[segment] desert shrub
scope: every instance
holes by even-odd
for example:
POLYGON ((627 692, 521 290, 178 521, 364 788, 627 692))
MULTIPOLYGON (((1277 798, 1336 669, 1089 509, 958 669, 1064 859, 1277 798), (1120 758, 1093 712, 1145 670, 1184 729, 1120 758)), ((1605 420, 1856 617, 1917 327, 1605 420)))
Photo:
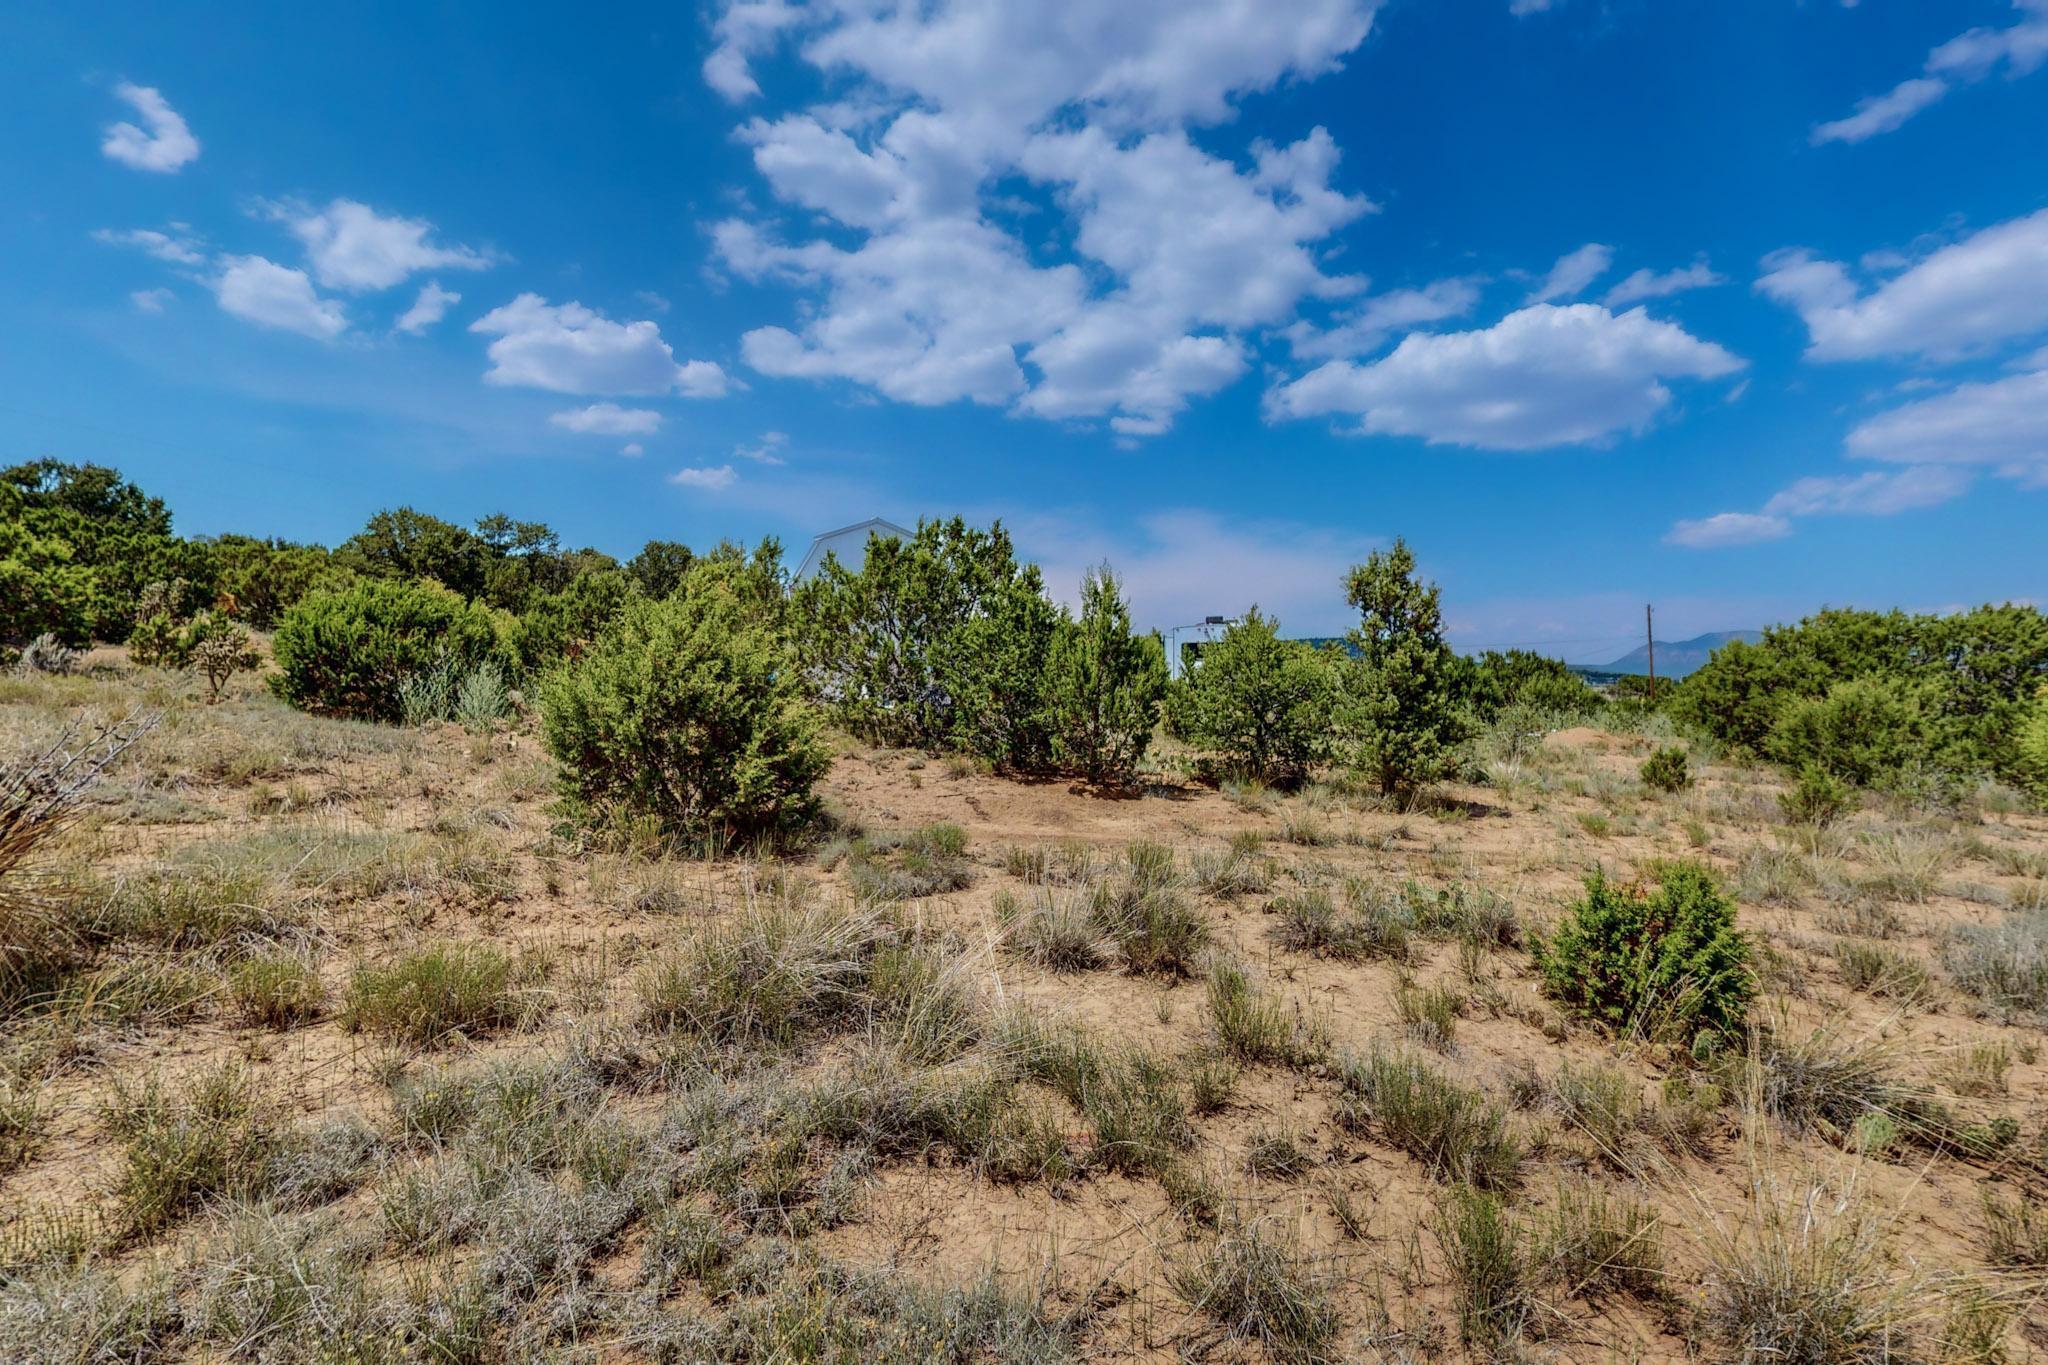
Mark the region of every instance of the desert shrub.
POLYGON ((339 1018, 344 1029, 381 1034, 422 1046, 432 1046, 457 1038, 484 1035, 518 1022, 522 991, 518 965, 511 956, 491 944, 439 944, 406 953, 387 965, 366 965, 356 968, 347 984, 339 1018))
POLYGON ((983 531, 955 520, 923 522, 907 540, 871 535, 860 571, 850 571, 831 555, 791 597, 791 619, 805 675, 837 720, 870 741, 931 749, 962 748, 999 766, 1031 769, 1049 758, 1043 690, 1046 660, 1061 614, 1044 596, 1037 567, 1017 564, 1009 533, 998 523, 983 531))
POLYGON ((1191 1308, 1210 1317, 1233 1337, 1258 1343, 1280 1360, 1317 1361, 1329 1359, 1329 1349, 1341 1325, 1331 1278, 1293 1246, 1254 1224, 1232 1226, 1211 1244, 1168 1268, 1169 1284, 1191 1308))
POLYGON ((272 689, 285 701, 303 710, 355 718, 397 722, 404 716, 401 686, 410 677, 439 666, 466 670, 494 654, 497 637, 490 612, 434 585, 370 579, 337 590, 313 592, 285 613, 271 644, 278 670, 271 678, 272 689))
POLYGON ((1270 783, 1293 782, 1328 755, 1331 713, 1339 678, 1335 659, 1307 645, 1278 637, 1278 622, 1254 609, 1204 648, 1200 660, 1168 691, 1166 713, 1173 732, 1186 742, 1217 755, 1228 768, 1270 783))
POLYGON ((2016 734, 2017 776, 2039 799, 2048 800, 2048 686, 2044 686, 2036 695, 2021 721, 2016 734))
POLYGON ((1765 744, 1769 756, 1795 770, 1815 769, 1859 787, 1896 781, 1909 766, 1930 756, 1930 734, 1922 716, 1926 706, 1921 689, 1898 678, 1866 677, 1837 682, 1823 697, 1794 700, 1783 709, 1765 744))
POLYGON ((1690 1040, 1705 1032, 1727 1039, 1739 1036, 1756 990, 1747 938, 1735 928, 1735 908, 1706 868, 1694 863, 1676 862, 1659 866, 1655 892, 1613 885, 1599 872, 1587 880, 1586 893, 1535 952, 1546 993, 1570 1010, 1616 1032, 1690 1040))
POLYGON ((1107 566, 1088 572, 1081 585, 1081 614, 1073 622, 1063 622, 1052 641, 1047 660, 1045 688, 1053 761, 1094 781, 1129 782, 1149 745, 1167 680, 1164 654, 1157 635, 1134 635, 1126 602, 1107 566))
POLYGON ((1349 636, 1358 657, 1345 671, 1341 710, 1350 763, 1387 797, 1404 797, 1450 773, 1456 748, 1466 729, 1456 693, 1461 670, 1457 658, 1443 640, 1439 588, 1416 580, 1414 556, 1399 538, 1388 551, 1375 551, 1346 575, 1346 600, 1361 613, 1360 625, 1349 636))
POLYGON ((231 621, 202 612, 185 634, 190 642, 186 655, 189 665, 208 681, 208 702, 218 702, 227 684, 236 672, 251 670, 259 666, 260 658, 252 644, 247 630, 231 621))
POLYGON ((818 806, 811 787, 830 765, 816 713, 802 697, 791 657, 782 642, 734 594, 714 585, 658 600, 636 599, 586 654, 547 676, 541 693, 542 737, 563 768, 563 783, 574 798, 596 817, 647 817, 672 834, 741 837, 789 831, 809 820, 818 806))
POLYGON ((2034 1270, 2048 1268, 2048 1213, 2025 1194, 2009 1201, 1987 1187, 1980 1196, 1985 1228, 1986 1257, 1993 1265, 2034 1270))
POLYGON ((82 651, 63 644, 56 635, 46 632, 30 640, 16 656, 15 669, 23 673, 36 673, 63 676, 77 672, 83 655, 82 651))
MULTIPOLYGON (((506 633, 506 655, 514 675, 522 680, 536 678, 548 668, 587 649, 639 593, 636 578, 626 571, 599 571, 577 575, 563 590, 533 597, 506 633)), ((680 581, 680 573, 672 582, 664 577, 662 591, 645 593, 652 597, 666 596, 680 581)))
POLYGON ((1673 793, 1686 789, 1691 783, 1685 750, 1675 747, 1665 747, 1657 750, 1639 766, 1639 775, 1644 784, 1657 790, 1673 793))
POLYGON ((1845 984, 1850 988, 1878 996, 1911 999, 1924 996, 1930 985, 1927 969, 1916 959, 1880 945, 1849 940, 1835 943, 1833 952, 1845 984))
POLYGON ((1791 787, 1778 795, 1780 812, 1788 823, 1810 825, 1824 830, 1855 808, 1854 791, 1845 782, 1819 767, 1809 766, 1800 769, 1791 787))
POLYGON ((1338 1117, 1353 1127, 1370 1127, 1391 1144, 1425 1165, 1436 1178, 1489 1190, 1510 1190, 1521 1181, 1522 1146, 1511 1131, 1505 1108, 1477 1090, 1463 1086, 1415 1057, 1375 1053, 1365 1059, 1348 1059, 1340 1072, 1347 1102, 1338 1117))

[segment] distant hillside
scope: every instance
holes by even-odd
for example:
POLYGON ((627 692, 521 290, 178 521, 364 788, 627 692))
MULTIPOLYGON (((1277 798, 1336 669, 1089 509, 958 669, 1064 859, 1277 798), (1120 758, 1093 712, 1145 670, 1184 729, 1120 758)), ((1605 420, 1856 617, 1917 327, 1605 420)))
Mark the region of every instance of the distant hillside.
MULTIPOLYGON (((1657 675, 1661 678, 1681 678, 1703 665, 1718 646, 1733 640, 1752 642, 1761 639, 1761 632, 1749 630, 1706 633, 1687 640, 1673 642, 1657 641, 1654 646, 1657 675)), ((1648 672, 1648 650, 1640 647, 1609 663, 1578 666, 1589 672, 1640 675, 1648 672)))

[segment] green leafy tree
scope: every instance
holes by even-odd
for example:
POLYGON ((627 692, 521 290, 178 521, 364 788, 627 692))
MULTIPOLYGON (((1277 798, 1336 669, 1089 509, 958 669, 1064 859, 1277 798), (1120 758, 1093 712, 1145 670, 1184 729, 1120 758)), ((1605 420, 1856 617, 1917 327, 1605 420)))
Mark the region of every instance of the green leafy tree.
POLYGON ((497 554, 486 540, 460 526, 408 507, 380 511, 371 517, 364 530, 343 543, 333 552, 336 562, 366 576, 411 581, 429 578, 467 599, 484 593, 490 566, 497 554))
POLYGON ((1812 691, 1820 671, 1809 660, 1795 659, 1785 651, 1768 644, 1736 640, 1723 645, 1679 687, 1672 704, 1677 719, 1691 723, 1742 754, 1760 758, 1783 706, 1812 691))
POLYGON ((973 625, 1002 612, 1021 615, 1014 592, 1043 596, 1037 567, 1017 564, 1010 536, 999 522, 984 531, 958 519, 920 523, 915 534, 902 540, 871 535, 861 570, 852 572, 831 555, 792 598, 793 627, 806 674, 842 724, 874 742, 941 750, 960 733, 950 686, 971 677, 976 664, 998 640, 995 632, 973 625))
POLYGON ((1061 610, 1044 596, 1034 570, 1003 580, 984 596, 977 613, 944 634, 936 644, 933 668, 946 707, 948 744, 1000 769, 1021 773, 1045 771, 1053 764, 1053 748, 1045 692, 1055 644, 1067 623, 1061 610))
POLYGON ((1503 651, 1486 651, 1475 658, 1456 680, 1470 712, 1478 721, 1489 722, 1511 707, 1520 706, 1544 715, 1581 718, 1598 712, 1604 700, 1582 677, 1555 658, 1520 649, 1503 651))
POLYGON ((1086 574, 1081 585, 1081 610, 1077 619, 1063 622, 1053 638, 1045 672, 1048 719, 1054 762, 1098 782, 1129 782, 1151 741, 1167 679, 1163 648, 1156 634, 1138 635, 1133 632, 1128 607, 1107 564, 1086 574))
POLYGON ((270 685, 281 698, 299 709, 340 716, 397 723, 403 715, 401 688, 407 679, 438 668, 462 674, 498 654, 497 626, 491 611, 435 584, 371 578, 333 591, 315 591, 285 613, 271 644, 277 670, 270 685))
POLYGON ((2048 802, 2048 686, 2044 686, 2025 713, 2019 726, 2015 745, 2018 757, 2017 768, 2020 780, 2039 797, 2048 802))
POLYGON ((695 559, 690 547, 680 542, 657 540, 649 540, 625 566, 626 572, 635 579, 644 595, 656 598, 668 596, 680 585, 683 576, 695 559))
POLYGON ((238 535, 224 535, 203 542, 211 558, 218 604, 236 618, 258 629, 273 630, 285 611, 333 574, 328 551, 320 546, 238 535))
POLYGON ((88 645, 98 614, 99 581, 90 567, 74 563, 71 544, 60 538, 36 533, 17 515, 10 515, 7 490, 0 488, 0 642, 17 644, 49 633, 69 645, 88 645))
POLYGON ((1451 768, 1455 747, 1466 733, 1455 695, 1460 663, 1443 640, 1438 587, 1417 581, 1413 553, 1398 538, 1390 550, 1373 552, 1365 563, 1351 569, 1346 582, 1346 601, 1360 612, 1361 623, 1349 636, 1359 655, 1349 674, 1343 719, 1351 744, 1350 761, 1388 796, 1403 797, 1444 776, 1451 768))
POLYGON ((1536 946, 1536 962, 1545 993, 1572 1012, 1614 1032, 1690 1042, 1703 1033, 1729 1041, 1739 1037, 1756 990, 1747 938, 1735 927, 1735 908, 1706 868, 1693 862, 1672 862, 1657 867, 1654 893, 1613 884, 1597 871, 1585 884, 1585 896, 1573 905, 1551 935, 1536 946))
POLYGON ((1332 708, 1338 692, 1338 666, 1332 654, 1278 636, 1278 622, 1254 608, 1203 649, 1199 660, 1168 690, 1167 719, 1175 736, 1221 757, 1227 766, 1264 781, 1282 783, 1297 780, 1329 755, 1332 708))
MULTIPOLYGON (((11 543, 0 542, 0 562, 12 558, 17 567, 0 573, 16 582, 22 603, 41 603, 40 611, 62 616, 78 602, 81 580, 90 579, 83 598, 86 621, 57 631, 78 644, 92 637, 118 642, 125 639, 135 620, 139 593, 151 581, 183 578, 194 584, 201 601, 212 600, 212 570, 204 548, 173 536, 168 508, 109 467, 45 459, 0 470, 0 525, 11 523, 25 534, 11 543), (38 580, 60 563, 69 567, 39 584, 38 580)), ((20 629, 0 614, 0 635, 20 629)))
POLYGON ((803 698, 788 644, 730 584, 705 578, 664 599, 635 598, 585 654, 547 675, 541 690, 542 735, 563 769, 565 787, 594 817, 649 816, 670 833, 685 836, 744 837, 789 830, 812 818, 817 808, 812 786, 830 765, 817 711, 803 698))

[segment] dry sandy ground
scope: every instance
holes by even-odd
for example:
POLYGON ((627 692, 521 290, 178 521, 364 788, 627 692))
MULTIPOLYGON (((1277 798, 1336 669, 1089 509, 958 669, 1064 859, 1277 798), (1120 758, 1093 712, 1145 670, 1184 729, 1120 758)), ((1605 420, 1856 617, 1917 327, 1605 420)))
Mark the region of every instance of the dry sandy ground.
MULTIPOLYGON (((1338 1123, 1337 1057, 1406 1049, 1467 1084, 1522 1103, 1510 1120, 1530 1152, 1514 1208, 1531 1223, 1581 1181, 1654 1210, 1661 1221, 1663 1293, 1590 1296, 1542 1285, 1512 1355, 1568 1360, 1676 1358, 1727 1352, 1702 1314, 1715 1259, 1750 1236, 1762 1211, 1808 1202, 1822 1227, 1870 1214, 1883 1278, 1967 1277, 2010 1311, 2002 1345, 2021 1360, 2048 1326, 2027 1271, 1989 1264, 1982 1189, 2031 1189, 2047 1118, 2039 1028, 1995 1017, 1947 979, 1940 961, 1956 923, 1993 923, 2042 902, 2048 823, 1996 799, 1945 813, 1872 804, 1816 843, 1782 827, 1771 773, 1693 757, 1694 785, 1675 796, 1644 789, 1635 772, 1651 740, 1578 728, 1489 762, 1489 785, 1450 787, 1430 809, 1396 813, 1322 785, 1291 796, 1213 790, 1160 763, 1141 797, 1111 797, 1056 783, 1016 783, 938 759, 846 741, 824 788, 837 821, 873 833, 950 822, 966 832, 967 886, 902 902, 903 919, 954 944, 989 1008, 1021 1005, 1170 1060, 1212 1054, 1217 1041, 1203 982, 1119 970, 1045 971, 1010 948, 999 897, 1034 898, 1012 848, 1108 869, 1133 842, 1167 844, 1183 868, 1256 831, 1272 883, 1265 893, 1195 896, 1216 940, 1329 1040, 1328 1061, 1243 1067, 1229 1104, 1198 1119, 1186 1163, 1217 1181, 1232 1222, 1258 1224, 1329 1288, 1343 1324, 1327 1358, 1427 1359, 1462 1351, 1457 1280, 1440 1229, 1445 1185, 1376 1131, 1338 1123), (1274 900, 1307 884, 1485 888, 1535 930, 1561 913, 1596 867, 1624 881, 1673 856, 1705 859, 1740 895, 1742 923, 1764 946, 1760 1016, 1792 1036, 1820 1028, 1847 1046, 1880 1039, 1898 1081, 1927 1088, 1967 1118, 2012 1115, 2022 1134, 2005 1156, 1985 1160, 1913 1146, 1861 1154, 1849 1135, 1783 1122, 1728 1094, 1687 1152, 1647 1145, 1616 1161, 1540 1096, 1563 1066, 1619 1066, 1653 1108, 1667 1078, 1697 1075, 1689 1060, 1564 1021, 1539 993, 1527 951, 1417 939, 1410 961, 1352 960, 1276 947, 1274 900), (1880 943, 1927 970, 1925 985, 1881 996, 1845 982, 1837 944, 1880 943), (1400 993, 1442 983, 1463 1002, 1453 1039, 1431 1046, 1402 1020, 1400 993), (1255 1176, 1247 1152, 1278 1133, 1306 1153, 1301 1170, 1255 1176)), ((162 719, 107 781, 102 804, 63 852, 97 894, 281 831, 297 850, 380 839, 412 861, 400 877, 292 886, 290 867, 270 867, 265 893, 292 907, 328 992, 322 1016, 285 1032, 249 1026, 217 987, 170 1023, 21 1017, 5 1027, 14 1086, 36 1091, 40 1133, 26 1162, 0 1178, 0 1215, 18 1236, 55 1208, 110 1209, 124 1158, 106 1112, 109 1096, 152 1075, 173 1083, 234 1057, 302 1124, 349 1113, 388 1127, 394 1074, 560 1050, 571 1031, 607 1017, 637 1030, 636 980, 649 956, 734 914, 755 888, 780 876, 843 895, 852 863, 798 853, 778 865, 590 851, 558 829, 548 763, 529 723, 492 736, 380 730, 297 717, 251 688, 208 708, 182 678, 128 668, 103 652, 94 679, 0 681, 0 747, 13 749, 76 719, 150 708, 162 719), (446 939, 491 941, 549 965, 521 1025, 421 1050, 343 1028, 337 1009, 355 969, 446 939)), ((888 1159, 861 1176, 850 1218, 800 1238, 817 1253, 943 1285, 967 1284, 991 1267, 1088 1315, 1081 1351, 1103 1359, 1268 1358, 1175 1292, 1170 1270, 1200 1255, 1218 1233, 1181 1215, 1158 1179, 1090 1170, 1068 1181, 995 1182, 945 1154, 888 1159)), ((217 1215, 198 1210, 145 1237, 106 1234, 96 1256, 130 1276, 189 1255, 215 1231, 217 1215)), ((596 1257, 593 1284, 631 1281, 644 1239, 632 1228, 596 1257)), ((793 1063, 828 1072, 858 1050, 858 1039, 819 1040, 793 1063)), ((218 975, 234 950, 204 945, 161 955, 218 975)), ((657 1121, 667 1100, 659 1091, 617 1096, 618 1113, 657 1121)), ((375 1179, 333 1207, 374 1227, 375 1179)), ((1088 1125, 1069 1111, 1071 1148, 1086 1153, 1088 1125)), ((614 1341, 586 1348, 599 1356, 634 1353, 614 1341)))

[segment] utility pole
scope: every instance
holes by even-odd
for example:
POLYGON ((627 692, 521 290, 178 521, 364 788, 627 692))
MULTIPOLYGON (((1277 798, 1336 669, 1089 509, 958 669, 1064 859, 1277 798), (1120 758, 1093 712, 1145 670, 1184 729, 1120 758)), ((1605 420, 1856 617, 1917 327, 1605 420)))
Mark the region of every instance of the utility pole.
POLYGON ((1656 679, 1654 657, 1654 643, 1653 610, 1651 604, 1646 604, 1645 611, 1649 698, 1654 705, 1656 679))

